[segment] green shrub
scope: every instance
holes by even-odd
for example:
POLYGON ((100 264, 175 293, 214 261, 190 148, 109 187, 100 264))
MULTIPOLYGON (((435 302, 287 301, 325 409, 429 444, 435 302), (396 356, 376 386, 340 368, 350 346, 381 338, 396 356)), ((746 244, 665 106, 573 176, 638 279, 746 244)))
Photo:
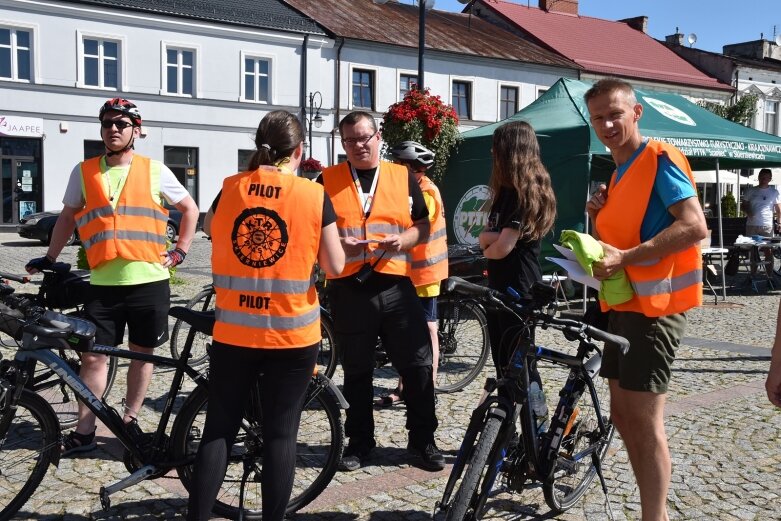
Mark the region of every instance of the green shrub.
POLYGON ((721 199, 721 205, 722 217, 729 218, 738 217, 738 210, 737 203, 733 194, 731 192, 724 195, 721 199))

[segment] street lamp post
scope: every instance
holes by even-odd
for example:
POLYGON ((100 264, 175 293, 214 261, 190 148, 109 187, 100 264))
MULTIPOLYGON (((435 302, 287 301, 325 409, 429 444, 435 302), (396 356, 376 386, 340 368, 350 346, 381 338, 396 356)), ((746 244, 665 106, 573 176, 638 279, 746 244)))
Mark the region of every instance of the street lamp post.
POLYGON ((319 113, 322 103, 322 94, 318 91, 310 92, 309 96, 308 117, 308 158, 312 158, 313 138, 312 129, 313 123, 316 128, 320 128, 322 126, 324 119, 319 113))
MULTIPOLYGON (((431 10, 434 6, 436 0, 417 0, 419 8, 419 33, 418 56, 418 71, 417 86, 421 91, 424 87, 424 60, 425 38, 425 23, 426 11, 431 10)), ((388 2, 388 0, 373 0, 374 4, 382 5, 388 2)))

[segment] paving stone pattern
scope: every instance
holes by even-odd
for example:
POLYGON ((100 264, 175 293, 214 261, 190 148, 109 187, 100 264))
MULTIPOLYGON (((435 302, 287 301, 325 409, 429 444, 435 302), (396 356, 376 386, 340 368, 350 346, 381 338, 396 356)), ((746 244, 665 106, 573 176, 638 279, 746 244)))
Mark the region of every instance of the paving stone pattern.
MULTIPOLYGON (((729 306, 709 305, 690 312, 687 339, 678 351, 666 415, 673 461, 673 478, 668 501, 671 520, 768 520, 781 518, 781 412, 768 405, 763 388, 774 331, 774 319, 781 291, 750 292, 750 286, 741 293, 728 294, 729 306)), ((396 406, 375 412, 378 447, 368 465, 352 473, 339 472, 321 497, 290 519, 311 521, 328 520, 430 520, 450 470, 430 473, 411 465, 405 449, 404 407, 396 406)), ((121 461, 121 448, 106 429, 100 429, 98 450, 80 457, 63 459, 58 468, 51 468, 38 490, 19 514, 19 519, 56 520, 182 519, 187 495, 174 473, 154 481, 146 481, 113 496, 110 510, 102 511, 97 494, 100 486, 116 482, 127 474, 121 461)), ((492 372, 488 367, 478 379, 460 393, 439 395, 437 440, 449 463, 454 460, 469 414, 479 397, 483 379, 492 372)), ((620 437, 615 438, 604 466, 615 520, 640 520, 639 493, 620 437)), ((499 491, 489 499, 486 519, 507 520, 551 519, 540 488, 517 495, 499 491)), ((183 304, 209 281, 210 242, 199 235, 178 275, 183 282, 172 286, 172 303, 183 304)), ((0 270, 22 273, 24 262, 45 252, 45 247, 8 233, 0 233, 0 270)), ((609 520, 604 495, 596 481, 581 503, 555 520, 609 520)), ((157 369, 141 419, 143 429, 152 429, 170 382, 171 370, 157 369)), ((386 367, 377 371, 376 393, 395 387, 395 373, 386 367)), ((117 406, 124 393, 124 363, 109 401, 117 406)), ((561 377, 552 371, 544 373, 550 403, 561 377)), ((561 338, 550 332, 542 332, 539 339, 543 344, 562 345, 561 338)), ((67 247, 60 260, 75 262, 75 247, 67 247)), ((339 370, 334 380, 342 382, 339 370)))

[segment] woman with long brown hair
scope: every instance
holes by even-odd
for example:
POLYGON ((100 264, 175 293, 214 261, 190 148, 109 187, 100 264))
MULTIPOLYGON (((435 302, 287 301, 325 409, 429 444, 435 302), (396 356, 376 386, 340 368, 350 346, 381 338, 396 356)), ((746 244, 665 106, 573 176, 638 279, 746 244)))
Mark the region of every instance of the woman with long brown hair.
MULTIPOLYGON (((509 286, 526 299, 531 298, 531 286, 542 278, 539 259, 541 239, 552 230, 556 214, 556 202, 549 175, 541 160, 539 145, 533 127, 524 121, 512 121, 497 128, 493 135, 492 152, 493 164, 490 185, 493 195, 492 204, 486 228, 479 236, 480 245, 487 260, 489 287, 505 292, 509 286)), ((517 322, 509 313, 492 312, 488 314, 488 325, 494 363, 500 371, 504 367, 510 354, 502 345, 503 337, 510 338, 509 332, 517 322)))

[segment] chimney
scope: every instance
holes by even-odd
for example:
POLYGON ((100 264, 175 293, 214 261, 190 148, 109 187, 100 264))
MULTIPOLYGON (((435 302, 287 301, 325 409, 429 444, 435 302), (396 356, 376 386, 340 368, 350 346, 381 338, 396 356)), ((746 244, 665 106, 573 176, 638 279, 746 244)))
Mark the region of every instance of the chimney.
POLYGON ((545 11, 565 14, 578 15, 578 0, 539 0, 539 8, 545 11))
POLYGON ((671 45, 683 46, 683 41, 684 35, 679 32, 679 28, 676 26, 676 33, 672 35, 667 35, 665 38, 665 43, 671 45))
POLYGON ((647 34, 648 16, 638 16, 634 17, 620 20, 617 21, 625 23, 634 29, 647 34))

